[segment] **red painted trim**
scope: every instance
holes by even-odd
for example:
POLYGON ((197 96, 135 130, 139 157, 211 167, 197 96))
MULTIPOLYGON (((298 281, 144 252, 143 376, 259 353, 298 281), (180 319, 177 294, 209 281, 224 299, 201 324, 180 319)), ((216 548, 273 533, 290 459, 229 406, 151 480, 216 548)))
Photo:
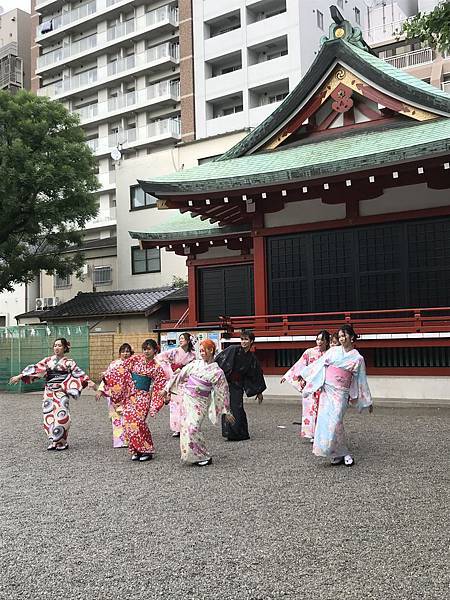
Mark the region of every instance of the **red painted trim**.
POLYGON ((254 287, 255 309, 255 314, 266 314, 268 305, 267 300, 267 264, 265 250, 265 241, 263 237, 256 237, 253 239, 254 257, 254 287))
POLYGON ((410 220, 427 217, 444 216, 450 215, 450 206, 439 207, 417 210, 366 216, 361 216, 350 219, 317 222, 311 223, 260 229, 253 232, 253 236, 260 235, 267 236, 297 233, 305 231, 310 231, 351 227, 358 225, 372 224, 405 220, 410 220))
POLYGON ((197 326, 198 321, 197 302, 197 286, 196 269, 194 265, 190 264, 191 261, 187 260, 188 270, 188 306, 189 308, 188 325, 193 327, 197 326))
MULTIPOLYGON (((415 347, 446 347, 450 346, 450 338, 406 338, 402 339, 358 340, 358 348, 392 348, 415 347)), ((255 344, 256 349, 266 350, 297 349, 301 354, 305 349, 315 346, 314 339, 301 341, 260 342, 258 340, 255 344)), ((285 335, 281 330, 278 334, 275 330, 270 332, 270 336, 285 335)), ((316 333, 322 328, 318 325, 316 333)), ((267 332, 260 334, 267 337, 267 332)), ((312 338, 316 334, 310 334, 312 338)), ((450 375, 448 368, 446 373, 450 375)), ((233 338, 235 334, 231 334, 233 338)))
POLYGON ((187 261, 188 266, 200 266, 204 267, 211 266, 242 263, 253 263, 253 255, 242 255, 240 256, 234 256, 226 257, 214 258, 192 259, 187 261))
POLYGON ((355 124, 355 120, 354 107, 351 107, 348 111, 344 113, 343 127, 347 127, 355 124))

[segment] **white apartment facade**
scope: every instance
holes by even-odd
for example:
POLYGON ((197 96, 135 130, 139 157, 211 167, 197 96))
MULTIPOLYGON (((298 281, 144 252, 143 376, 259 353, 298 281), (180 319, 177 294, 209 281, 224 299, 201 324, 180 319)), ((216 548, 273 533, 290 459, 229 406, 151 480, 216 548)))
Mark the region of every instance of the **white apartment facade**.
POLYGON ((178 3, 161 0, 132 1, 128 0, 90 0, 86 2, 66 2, 62 0, 35 0, 35 14, 36 36, 33 51, 35 62, 33 88, 36 93, 64 103, 69 110, 78 114, 89 144, 98 160, 98 178, 101 186, 98 192, 99 214, 87 227, 99 231, 99 237, 115 235, 116 186, 115 181, 117 159, 126 160, 149 153, 162 145, 171 145, 180 139, 180 91, 179 66, 178 3))
POLYGON ((193 0, 193 27, 195 70, 194 78, 195 98, 196 136, 200 138, 223 133, 235 129, 256 126, 273 111, 306 72, 318 51, 321 37, 328 34, 328 27, 331 22, 330 5, 336 5, 345 18, 365 29, 367 17, 367 4, 362 0, 223 0, 193 0))

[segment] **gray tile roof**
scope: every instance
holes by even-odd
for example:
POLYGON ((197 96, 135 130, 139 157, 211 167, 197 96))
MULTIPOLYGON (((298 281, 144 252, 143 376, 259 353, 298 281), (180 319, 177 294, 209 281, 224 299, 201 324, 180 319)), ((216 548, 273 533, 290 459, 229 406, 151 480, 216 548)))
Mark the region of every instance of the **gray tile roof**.
POLYGON ((114 315, 137 314, 149 314, 163 298, 175 291, 173 287, 166 286, 161 288, 84 293, 80 292, 72 299, 50 310, 38 311, 32 311, 16 316, 22 318, 38 316, 42 320, 84 317, 94 317, 114 315))

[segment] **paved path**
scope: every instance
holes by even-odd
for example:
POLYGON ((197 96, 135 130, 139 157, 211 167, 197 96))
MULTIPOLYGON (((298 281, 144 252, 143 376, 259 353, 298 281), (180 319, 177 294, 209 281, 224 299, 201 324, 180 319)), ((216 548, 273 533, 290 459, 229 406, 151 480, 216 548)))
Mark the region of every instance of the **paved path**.
POLYGON ((168 411, 152 422, 158 457, 149 463, 130 463, 125 449, 112 450, 106 407, 87 396, 72 404, 73 422, 68 453, 48 453, 41 428, 39 395, 0 395, 1 496, 0 501, 1 534, 0 599, 102 600, 209 599, 269 600, 278 598, 324 600, 356 599, 422 600, 448 598, 448 440, 450 410, 434 409, 379 409, 371 416, 347 415, 347 432, 358 461, 354 468, 334 467, 312 456, 309 444, 299 441, 293 421, 298 419, 296 405, 247 405, 252 437, 249 442, 225 443, 215 428, 207 430, 216 462, 209 468, 186 467, 179 464, 177 443, 167 431, 168 411))

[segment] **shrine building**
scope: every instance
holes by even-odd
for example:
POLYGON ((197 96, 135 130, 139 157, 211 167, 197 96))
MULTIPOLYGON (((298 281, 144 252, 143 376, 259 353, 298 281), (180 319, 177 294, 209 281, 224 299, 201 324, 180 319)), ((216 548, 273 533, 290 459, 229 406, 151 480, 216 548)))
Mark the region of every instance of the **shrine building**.
POLYGON ((165 329, 216 331, 226 340, 237 341, 240 328, 251 328, 256 334, 256 350, 276 392, 276 382, 306 348, 314 344, 316 332, 325 328, 334 333, 343 322, 351 323, 362 338, 357 342, 376 388, 374 395, 450 397, 450 95, 394 67, 374 55, 359 31, 346 21, 337 18, 309 71, 275 111, 236 145, 212 162, 139 183, 145 191, 159 198, 159 207, 178 211, 163 227, 130 234, 145 248, 163 247, 187 258, 189 303, 185 318, 165 323, 165 329))

